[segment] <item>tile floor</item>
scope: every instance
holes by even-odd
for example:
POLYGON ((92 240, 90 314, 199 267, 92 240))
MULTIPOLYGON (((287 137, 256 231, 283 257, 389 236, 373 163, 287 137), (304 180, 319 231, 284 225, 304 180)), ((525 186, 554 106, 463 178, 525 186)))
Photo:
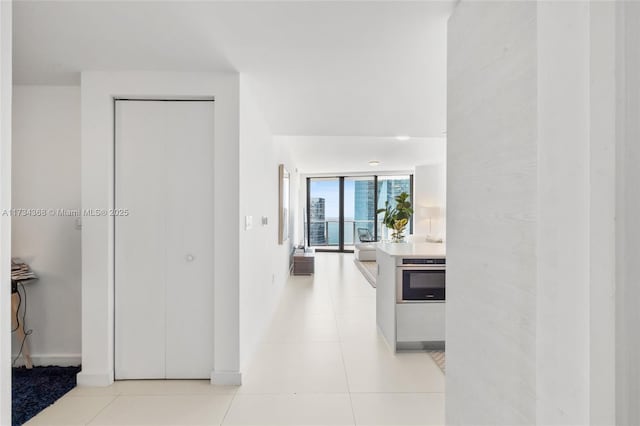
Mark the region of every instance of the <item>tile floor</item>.
POLYGON ((444 375, 427 353, 391 353, 377 332, 375 320, 375 290, 365 280, 353 262, 353 254, 318 253, 316 257, 316 274, 312 277, 291 277, 284 290, 280 305, 250 366, 244 373, 242 387, 211 386, 207 381, 135 381, 117 382, 107 388, 76 388, 30 421, 28 425, 287 425, 295 426, 312 425, 444 425, 444 375))

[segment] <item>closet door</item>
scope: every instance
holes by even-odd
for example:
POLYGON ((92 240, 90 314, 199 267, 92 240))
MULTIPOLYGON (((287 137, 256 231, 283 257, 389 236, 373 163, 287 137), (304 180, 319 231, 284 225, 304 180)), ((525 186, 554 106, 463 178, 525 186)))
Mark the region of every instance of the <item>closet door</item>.
POLYGON ((115 379, 209 378, 213 361, 213 102, 193 101, 116 101, 115 180, 116 209, 128 209, 129 215, 115 217, 115 379))

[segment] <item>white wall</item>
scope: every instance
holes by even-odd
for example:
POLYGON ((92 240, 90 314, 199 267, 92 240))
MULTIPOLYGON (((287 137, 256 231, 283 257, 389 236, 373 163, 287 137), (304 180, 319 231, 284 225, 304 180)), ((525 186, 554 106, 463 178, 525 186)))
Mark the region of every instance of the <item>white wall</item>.
POLYGON ((245 369, 262 337, 276 307, 283 287, 289 275, 289 257, 294 239, 293 230, 297 201, 297 174, 286 150, 281 145, 275 142, 264 116, 253 96, 250 82, 245 76, 241 76, 240 81, 240 283, 240 361, 241 371, 245 369), (291 219, 290 239, 280 246, 278 242, 278 166, 282 162, 291 174, 291 219), (245 229, 245 216, 252 216, 254 226, 250 229, 245 229), (268 224, 264 227, 260 221, 263 216, 268 218, 268 224))
POLYGON ((446 238, 445 216, 446 212, 446 164, 424 165, 416 166, 414 174, 414 234, 418 237, 429 235, 446 238))
POLYGON ((640 334, 637 329, 640 322, 640 311, 637 304, 640 299, 640 265, 638 259, 640 236, 640 197, 638 192, 640 153, 640 119, 640 38, 640 3, 625 2, 619 5, 619 63, 618 76, 621 82, 618 88, 619 109, 618 136, 619 141, 617 155, 617 203, 618 213, 616 230, 617 242, 617 253, 616 326, 616 405, 616 424, 628 426, 640 424, 640 370, 638 362, 640 358, 640 334))
POLYGON ((536 6, 534 2, 461 2, 449 22, 447 160, 447 329, 446 420, 449 425, 476 424, 535 425, 536 405, 536 234, 537 156, 536 147, 536 6))
MULTIPOLYGON (((239 234, 239 79, 237 73, 124 72, 83 72, 81 80, 82 114, 82 208, 113 208, 113 96, 151 97, 215 97, 214 186, 215 193, 214 218, 214 302, 214 362, 213 381, 219 383, 239 383, 241 379, 239 369, 239 234)), ((108 217, 84 217, 82 237, 82 370, 77 380, 82 385, 104 386, 113 381, 113 219, 108 217)))
MULTIPOLYGON (((14 86, 13 99, 13 132, 12 203, 15 208, 32 208, 76 210, 80 208, 80 87, 32 86, 14 86)), ((49 215, 45 217, 14 217, 12 225, 12 255, 27 261, 39 277, 38 281, 26 285, 28 307, 26 321, 33 333, 28 339, 35 365, 76 365, 80 364, 81 336, 81 273, 80 230, 76 228, 75 218, 49 215)), ((13 346, 14 357, 19 350, 21 343, 14 333, 13 346)))
MULTIPOLYGON (((11 209, 11 141, 12 67, 12 2, 3 0, 0 4, 0 209, 11 209)), ((7 215, 0 215, 0 312, 1 316, 0 321, 0 425, 8 425, 11 421, 11 348, 10 296, 11 288, 10 276, 11 238, 11 217, 7 215)))
POLYGON ((614 250, 615 136, 614 75, 615 25, 613 4, 580 2, 497 3, 462 2, 450 20, 449 47, 448 205, 447 420, 449 424, 614 424, 614 250))

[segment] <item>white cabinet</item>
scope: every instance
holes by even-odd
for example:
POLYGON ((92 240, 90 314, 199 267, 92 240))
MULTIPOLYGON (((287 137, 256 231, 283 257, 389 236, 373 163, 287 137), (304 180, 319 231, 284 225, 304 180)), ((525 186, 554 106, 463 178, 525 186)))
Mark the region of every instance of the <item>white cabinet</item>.
POLYGON ((424 302, 422 303, 400 303, 396 304, 396 338, 397 342, 437 342, 445 340, 445 302, 424 302))
POLYGON ((377 248, 376 260, 378 268, 378 273, 376 281, 376 319, 378 328, 393 351, 396 351, 396 292, 395 279, 396 273, 395 258, 384 254, 377 248))
POLYGON ((116 101, 115 174, 115 333, 115 379, 209 378, 213 367, 213 167, 214 116, 213 102, 195 101, 116 101))
POLYGON ((445 315, 446 303, 442 301, 420 302, 403 302, 401 287, 402 275, 401 270, 398 266, 398 259, 429 257, 433 256, 442 258, 444 254, 442 245, 432 249, 430 245, 421 245, 409 243, 405 246, 398 245, 386 246, 382 244, 377 245, 376 259, 378 266, 378 273, 376 281, 376 319, 378 328, 393 351, 397 350, 398 346, 403 343, 440 343, 445 341, 445 315))

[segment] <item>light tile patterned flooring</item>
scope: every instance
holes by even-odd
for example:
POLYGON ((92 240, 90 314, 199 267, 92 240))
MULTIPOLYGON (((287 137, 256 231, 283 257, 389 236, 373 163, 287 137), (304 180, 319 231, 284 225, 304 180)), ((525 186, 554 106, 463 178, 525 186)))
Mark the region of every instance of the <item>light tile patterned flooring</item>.
POLYGON ((396 425, 444 425, 444 375, 428 354, 419 352, 392 354, 378 334, 375 319, 375 290, 365 280, 354 264, 352 254, 318 253, 316 257, 316 275, 312 277, 291 277, 286 286, 279 307, 249 368, 244 372, 242 387, 211 386, 207 381, 133 381, 117 382, 106 388, 76 388, 30 421, 28 425, 266 425, 396 425))

